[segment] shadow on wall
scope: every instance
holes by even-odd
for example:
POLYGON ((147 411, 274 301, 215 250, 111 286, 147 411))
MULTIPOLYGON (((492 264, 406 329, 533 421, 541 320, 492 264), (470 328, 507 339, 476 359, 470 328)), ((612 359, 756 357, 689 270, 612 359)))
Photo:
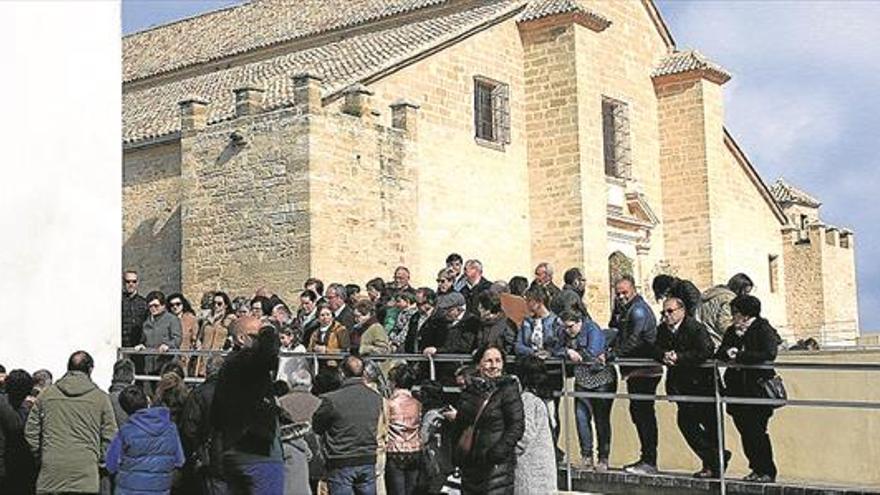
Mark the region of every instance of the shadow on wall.
POLYGON ((167 294, 181 290, 181 212, 179 204, 167 218, 154 217, 143 221, 128 238, 124 240, 122 255, 123 268, 137 270, 140 275, 140 291, 143 295, 152 290, 159 290, 167 294))
POLYGON ((129 187, 151 183, 160 180, 169 179, 181 176, 180 151, 179 142, 156 147, 150 151, 133 151, 129 153, 135 158, 124 161, 123 172, 123 187, 129 187))

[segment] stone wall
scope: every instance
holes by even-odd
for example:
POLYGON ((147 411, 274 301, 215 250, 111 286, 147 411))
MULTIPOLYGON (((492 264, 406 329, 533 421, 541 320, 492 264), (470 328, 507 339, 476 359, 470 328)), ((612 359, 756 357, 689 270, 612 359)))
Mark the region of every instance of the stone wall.
POLYGON ((239 118, 210 125, 181 140, 185 201, 182 214, 183 234, 183 288, 190 297, 198 297, 203 291, 223 289, 232 294, 253 294, 255 287, 264 285, 288 300, 293 300, 299 284, 308 276, 310 254, 308 185, 309 119, 300 115, 294 108, 239 118), (229 136, 236 131, 246 142, 237 145, 229 136))
POLYGON ((786 267, 780 230, 782 225, 767 201, 761 194, 760 185, 755 183, 746 171, 748 165, 740 161, 733 150, 724 144, 723 137, 719 136, 717 140, 723 151, 723 159, 717 163, 717 173, 710 184, 713 276, 711 284, 725 284, 735 273, 746 273, 755 283, 753 294, 762 301, 762 313, 784 336, 788 337, 785 295, 787 288, 784 271, 786 267), (771 287, 770 256, 775 257, 775 287, 771 287))
POLYGON ((575 26, 571 23, 560 25, 542 23, 537 25, 524 25, 521 31, 525 61, 526 132, 528 136, 529 194, 532 240, 531 247, 533 259, 551 260, 559 270, 571 266, 584 266, 584 228, 582 214, 582 171, 580 165, 581 153, 579 135, 575 26))
MULTIPOLYGON (((437 52, 370 85, 375 108, 380 112, 379 121, 387 125, 391 121, 387 107, 400 97, 418 103, 418 140, 413 152, 417 153, 416 191, 410 204, 401 201, 407 196, 399 196, 396 202, 384 206, 391 210, 416 208, 417 220, 414 232, 403 241, 409 247, 402 258, 399 250, 379 256, 374 260, 371 275, 390 279, 392 260, 411 267, 414 285, 435 286, 434 278, 450 252, 459 252, 465 259, 478 258, 484 263, 486 277, 492 280, 507 279, 515 274, 530 275, 537 258, 530 254, 529 192, 530 180, 526 164, 526 93, 523 80, 523 50, 515 22, 507 20, 437 52), (511 143, 502 148, 480 145, 475 138, 474 117, 474 76, 481 76, 509 85, 511 143)), ((332 113, 340 101, 326 109, 332 113)), ((555 256, 547 260, 556 263, 555 256)))
POLYGON ((122 167, 123 189, 122 234, 123 238, 122 265, 124 269, 133 269, 139 271, 142 291, 161 290, 167 294, 181 289, 181 206, 180 147, 178 141, 124 150, 122 167))
POLYGON ((578 90, 582 154, 582 168, 588 171, 584 191, 584 217, 587 252, 585 264, 590 276, 589 299, 591 311, 595 311, 602 322, 610 309, 611 292, 608 277, 608 257, 615 249, 607 236, 606 205, 610 203, 605 180, 601 104, 602 97, 609 97, 628 104, 632 168, 627 190, 641 192, 661 223, 652 230, 649 250, 638 249, 639 254, 635 260, 635 277, 642 289, 650 286, 650 281, 666 256, 664 243, 665 231, 661 182, 658 101, 650 76, 654 66, 667 52, 667 47, 657 31, 644 6, 639 2, 610 2, 602 0, 586 0, 582 5, 610 20, 610 25, 599 33, 582 26, 577 27, 578 90))
POLYGON ((849 232, 840 233, 836 228, 826 228, 825 224, 815 223, 808 226, 806 239, 793 226, 784 230, 787 295, 786 302, 791 330, 796 339, 813 337, 823 344, 854 344, 859 334, 854 255, 854 242, 849 232))
MULTIPOLYGON (((328 107, 323 114, 313 119, 310 131, 310 159, 309 168, 311 216, 311 256, 310 273, 326 282, 357 283, 363 286, 371 278, 377 275, 389 280, 395 267, 402 264, 416 266, 418 248, 416 232, 418 205, 417 191, 418 183, 417 167, 421 164, 414 158, 415 146, 408 146, 409 140, 405 131, 380 125, 368 107, 362 116, 342 113, 338 107, 328 107)), ((389 107, 379 109, 389 113, 389 107)))
MULTIPOLYGON (((657 84, 656 89, 659 103, 660 155, 659 167, 661 172, 663 195, 662 209, 666 235, 664 239, 666 258, 676 267, 679 276, 690 279, 699 287, 710 286, 713 277, 712 256, 712 241, 710 228, 709 184, 707 148, 706 100, 720 97, 715 90, 715 83, 696 77, 686 75, 667 78, 657 84)), ((715 135, 720 139, 720 133, 715 135)))
POLYGON ((826 239, 830 238, 831 244, 824 245, 822 251, 822 283, 825 295, 824 300, 825 305, 824 338, 826 342, 833 342, 853 344, 859 335, 858 302, 856 280, 854 236, 848 232, 832 229, 825 232, 826 239))

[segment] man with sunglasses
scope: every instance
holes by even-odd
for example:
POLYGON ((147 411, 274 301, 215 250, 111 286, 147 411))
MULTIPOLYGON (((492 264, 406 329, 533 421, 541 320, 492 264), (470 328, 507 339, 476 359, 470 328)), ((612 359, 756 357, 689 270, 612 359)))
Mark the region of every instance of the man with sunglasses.
MULTIPOLYGON (((667 365, 666 390, 668 395, 682 395, 710 397, 714 395, 713 369, 698 366, 713 356, 714 346, 706 326, 687 313, 686 305, 683 300, 676 297, 667 297, 663 303, 662 322, 657 329, 657 338, 654 350, 654 358, 667 365)), ((714 403, 677 402, 677 426, 689 446, 702 461, 702 469, 693 475, 697 478, 718 478, 720 473, 718 454, 718 425, 714 403)), ((725 456, 729 459, 730 453, 725 451, 725 456)))
POLYGON ((148 315, 147 307, 147 303, 144 297, 138 294, 139 278, 138 273, 133 270, 126 270, 123 274, 122 309, 121 342, 123 347, 133 347, 140 343, 142 326, 148 315))

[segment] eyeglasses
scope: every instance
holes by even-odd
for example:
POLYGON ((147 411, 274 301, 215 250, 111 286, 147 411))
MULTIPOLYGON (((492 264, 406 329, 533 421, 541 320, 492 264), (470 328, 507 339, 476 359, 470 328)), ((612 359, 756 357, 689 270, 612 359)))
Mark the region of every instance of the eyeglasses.
POLYGON ((668 308, 663 310, 663 313, 668 314, 673 314, 673 313, 682 308, 668 308))
POLYGON ((150 308, 158 308, 162 306, 160 303, 156 302, 152 303, 149 303, 148 306, 150 308))
POLYGON ((175 301, 170 303, 170 306, 174 307, 178 307, 183 306, 183 303, 179 301, 175 301))
POLYGON ((441 278, 436 280, 437 283, 442 283, 451 282, 451 280, 449 279, 443 279, 441 278))

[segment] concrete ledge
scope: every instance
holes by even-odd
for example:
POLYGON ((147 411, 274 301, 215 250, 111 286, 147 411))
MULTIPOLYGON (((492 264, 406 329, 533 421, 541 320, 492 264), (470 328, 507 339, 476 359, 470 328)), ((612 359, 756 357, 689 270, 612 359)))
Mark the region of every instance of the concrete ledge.
MULTIPOLYGON (((618 470, 610 470, 604 473, 576 469, 572 468, 572 488, 578 491, 604 493, 629 493, 633 490, 640 493, 652 489, 656 494, 677 493, 720 493, 720 481, 696 479, 689 475, 677 473, 663 473, 653 476, 644 476, 631 474, 618 470)), ((728 479, 726 485, 728 494, 767 495, 857 495, 880 494, 880 490, 857 487, 825 486, 785 480, 781 480, 774 484, 764 484, 744 482, 737 479, 728 479)), ((560 472, 560 480, 564 482, 566 472, 563 468, 560 472)), ((560 483, 560 488, 564 488, 564 483, 560 483)))

